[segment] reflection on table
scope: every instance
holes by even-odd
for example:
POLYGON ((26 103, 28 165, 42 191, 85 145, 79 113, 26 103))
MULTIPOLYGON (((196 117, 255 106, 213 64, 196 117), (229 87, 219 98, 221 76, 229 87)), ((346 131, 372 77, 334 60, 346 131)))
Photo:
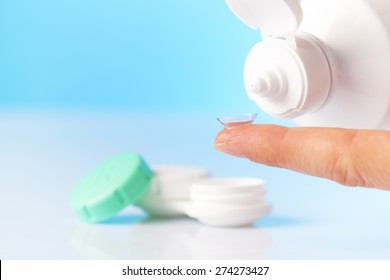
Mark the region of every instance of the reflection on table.
POLYGON ((90 225, 84 224, 79 227, 71 238, 71 243, 76 250, 88 259, 266 259, 272 240, 271 236, 262 230, 255 227, 233 228, 221 228, 205 226, 191 219, 158 220, 148 218, 129 225, 121 225, 129 227, 125 237, 117 235, 110 225, 90 225))

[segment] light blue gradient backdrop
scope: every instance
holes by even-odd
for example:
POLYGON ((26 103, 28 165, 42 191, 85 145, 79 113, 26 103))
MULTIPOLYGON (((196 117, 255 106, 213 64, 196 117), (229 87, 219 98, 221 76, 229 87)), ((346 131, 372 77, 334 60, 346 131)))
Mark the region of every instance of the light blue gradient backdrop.
MULTIPOLYGON (((100 254, 99 248, 112 248, 110 241, 95 244, 96 238, 89 235, 87 245, 80 241, 72 242, 78 222, 68 205, 68 195, 73 185, 91 166, 112 155, 126 151, 135 151, 144 156, 148 164, 179 164, 198 165, 210 169, 214 176, 247 176, 265 178, 268 198, 273 206, 273 213, 258 224, 259 228, 271 236, 269 258, 280 259, 389 259, 390 246, 388 240, 389 232, 387 208, 390 194, 355 188, 342 188, 332 182, 287 171, 258 165, 248 161, 227 156, 214 150, 214 137, 222 127, 213 117, 222 115, 261 111, 246 97, 242 79, 243 64, 250 48, 260 40, 259 32, 252 30, 239 21, 230 11, 223 0, 76 0, 0 0, 0 126, 1 130, 0 161, 0 218, 2 225, 0 232, 0 258, 37 259, 80 258, 79 250, 74 244, 100 254)), ((182 228, 173 228, 173 233, 179 233, 180 239, 170 235, 165 245, 184 249, 159 251, 172 254, 193 250, 204 249, 206 254, 193 256, 219 256, 215 246, 202 246, 221 233, 183 235, 190 241, 188 248, 183 247, 182 228)), ((139 224, 129 226, 117 225, 95 228, 131 240, 139 224)), ((154 251, 137 253, 132 246, 120 247, 121 253, 128 249, 134 257, 157 256, 154 251)), ((262 112, 258 122, 281 123, 262 112)), ((253 252, 252 244, 239 239, 239 244, 253 252)), ((175 260, 181 255, 164 255, 175 260)), ((225 236, 236 238, 228 229, 225 236)), ((161 233, 169 234, 164 228, 162 223, 161 233)), ((152 237, 149 231, 144 231, 147 237, 152 237)), ((235 259, 241 256, 227 254, 235 259)), ((222 245, 229 244, 222 238, 222 245)))
POLYGON ((136 0, 64 0, 60 1, 40 0, 33 1, 3 0, 0 4, 0 107, 103 108, 122 108, 140 111, 194 111, 205 110, 216 113, 240 113, 259 110, 246 96, 242 79, 243 64, 248 51, 260 38, 259 32, 252 30, 239 21, 231 12, 223 0, 156 0, 152 1, 136 0))

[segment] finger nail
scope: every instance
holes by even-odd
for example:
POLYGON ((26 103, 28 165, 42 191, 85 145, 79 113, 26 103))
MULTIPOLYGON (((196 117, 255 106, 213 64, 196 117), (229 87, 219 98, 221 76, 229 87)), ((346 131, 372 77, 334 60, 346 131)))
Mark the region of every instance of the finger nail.
POLYGON ((215 146, 216 150, 220 151, 221 152, 225 153, 232 156, 239 157, 245 157, 242 154, 233 147, 228 144, 221 142, 223 143, 217 143, 215 146))

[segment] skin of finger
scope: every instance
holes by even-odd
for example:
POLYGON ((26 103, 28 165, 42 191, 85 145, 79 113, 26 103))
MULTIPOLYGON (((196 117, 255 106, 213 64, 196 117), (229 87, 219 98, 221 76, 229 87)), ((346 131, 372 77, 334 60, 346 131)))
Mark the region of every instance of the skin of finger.
POLYGON ((390 190, 390 131, 363 130, 359 131, 353 142, 349 148, 350 169, 351 174, 359 176, 363 178, 366 184, 365 185, 369 187, 374 187, 382 189, 390 190))
POLYGON ((226 143, 245 157, 255 162, 271 166, 286 168, 307 174, 330 179, 344 185, 375 187, 383 189, 390 189, 390 175, 387 167, 390 163, 390 133, 386 131, 363 131, 331 128, 288 128, 271 125, 249 125, 229 130, 222 131, 216 138, 216 147, 222 143, 226 143))
POLYGON ((246 156, 244 156, 238 151, 233 147, 226 143, 218 143, 220 144, 216 144, 215 148, 218 150, 235 157, 239 157, 243 158, 246 156))

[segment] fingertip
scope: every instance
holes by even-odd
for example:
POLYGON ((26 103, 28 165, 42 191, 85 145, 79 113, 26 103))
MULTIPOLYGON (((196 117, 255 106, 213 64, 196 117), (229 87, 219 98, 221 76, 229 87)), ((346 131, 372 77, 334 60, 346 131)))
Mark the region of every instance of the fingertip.
POLYGON ((225 129, 218 134, 215 141, 215 148, 220 151, 237 157, 247 158, 250 160, 255 162, 274 166, 276 159, 281 156, 277 154, 280 152, 280 146, 278 145, 282 136, 286 130, 286 128, 273 125, 258 125, 252 124, 250 125, 245 125, 233 128, 234 129, 225 129))
POLYGON ((235 147, 228 145, 230 144, 224 143, 218 143, 220 144, 215 144, 215 148, 216 150, 229 155, 231 156, 238 157, 244 157, 242 153, 234 148, 235 147))
POLYGON ((240 148, 235 145, 234 140, 235 139, 237 135, 241 135, 240 131, 241 129, 237 127, 238 128, 223 129, 225 130, 220 131, 216 137, 214 146, 216 150, 229 155, 236 157, 244 158, 245 157, 243 153, 241 152, 240 148))
POLYGON ((226 129, 225 129, 221 131, 217 134, 217 135, 215 139, 215 146, 216 146, 226 143, 228 139, 228 134, 226 129))

